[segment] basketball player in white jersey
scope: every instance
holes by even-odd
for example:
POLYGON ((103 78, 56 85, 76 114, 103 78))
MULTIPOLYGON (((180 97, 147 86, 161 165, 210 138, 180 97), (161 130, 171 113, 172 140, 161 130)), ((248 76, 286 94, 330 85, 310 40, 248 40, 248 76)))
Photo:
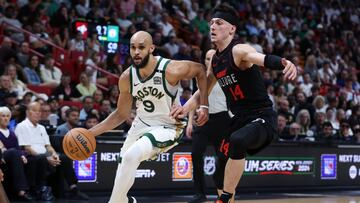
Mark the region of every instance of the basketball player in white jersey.
POLYGON ((137 168, 142 161, 154 158, 160 153, 167 151, 176 145, 181 136, 184 125, 183 123, 170 117, 170 110, 173 105, 175 106, 180 104, 177 93, 180 80, 196 78, 201 96, 200 101, 201 105, 197 111, 197 118, 196 122, 202 123, 207 121, 208 117, 207 80, 203 65, 201 64, 189 61, 175 61, 152 55, 155 48, 150 34, 144 31, 138 31, 130 38, 130 53, 133 64, 120 76, 119 83, 119 87, 120 93, 117 105, 117 109, 113 112, 102 122, 90 129, 93 135, 96 136, 114 128, 124 121, 130 115, 133 101, 135 98, 137 110, 137 114, 131 127, 120 153, 121 161, 118 166, 110 203, 120 203, 137 202, 134 197, 127 197, 127 194, 134 182, 137 168))

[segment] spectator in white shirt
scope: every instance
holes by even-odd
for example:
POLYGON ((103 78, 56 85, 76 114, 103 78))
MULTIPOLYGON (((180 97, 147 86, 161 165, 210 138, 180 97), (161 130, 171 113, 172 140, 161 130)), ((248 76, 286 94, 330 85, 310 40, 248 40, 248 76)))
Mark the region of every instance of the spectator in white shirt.
POLYGON ((170 17, 169 16, 165 11, 162 15, 161 22, 159 22, 159 25, 161 25, 163 29, 162 28, 163 33, 161 34, 166 37, 170 35, 170 33, 174 32, 174 28, 169 22, 170 17))
POLYGON ((28 105, 26 113, 27 116, 25 120, 18 124, 15 130, 15 133, 18 139, 19 145, 24 147, 25 151, 29 154, 27 171, 29 179, 30 188, 36 190, 40 195, 42 200, 46 200, 49 201, 53 199, 53 197, 49 189, 46 189, 46 181, 47 175, 48 165, 55 167, 59 166, 61 163, 59 156, 50 143, 49 136, 46 131, 45 127, 39 124, 38 123, 40 119, 41 109, 40 103, 36 102, 33 102, 28 105))
POLYGON ((71 51, 75 51, 84 52, 85 50, 85 43, 83 39, 81 38, 83 37, 81 32, 79 31, 78 31, 75 38, 70 40, 70 49, 71 51))
POLYGON ((54 65, 55 61, 52 56, 51 54, 47 54, 44 59, 44 65, 41 65, 40 70, 41 78, 44 82, 47 85, 55 87, 59 85, 60 83, 61 78, 62 74, 61 70, 55 66, 54 65))

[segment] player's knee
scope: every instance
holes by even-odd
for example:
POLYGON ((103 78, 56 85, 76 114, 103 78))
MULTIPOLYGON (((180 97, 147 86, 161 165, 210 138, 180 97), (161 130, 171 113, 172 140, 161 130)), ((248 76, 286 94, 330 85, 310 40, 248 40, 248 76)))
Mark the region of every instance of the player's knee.
POLYGON ((127 151, 122 157, 122 164, 129 164, 133 163, 138 162, 140 161, 141 155, 140 153, 131 153, 131 151, 127 151))
POLYGON ((241 159, 245 158, 245 155, 248 147, 247 144, 246 136, 232 136, 230 137, 229 148, 229 157, 233 159, 241 159))
POLYGON ((229 142, 229 147, 232 148, 244 148, 248 147, 246 145, 246 136, 241 136, 234 134, 236 135, 231 136, 229 142))

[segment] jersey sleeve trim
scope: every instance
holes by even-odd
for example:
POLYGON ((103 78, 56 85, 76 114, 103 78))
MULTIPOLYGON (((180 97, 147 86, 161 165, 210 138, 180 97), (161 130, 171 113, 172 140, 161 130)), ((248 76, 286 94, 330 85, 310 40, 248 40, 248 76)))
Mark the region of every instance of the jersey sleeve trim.
POLYGON ((130 74, 130 94, 134 93, 133 92, 133 68, 134 67, 130 66, 130 72, 129 70, 130 74))

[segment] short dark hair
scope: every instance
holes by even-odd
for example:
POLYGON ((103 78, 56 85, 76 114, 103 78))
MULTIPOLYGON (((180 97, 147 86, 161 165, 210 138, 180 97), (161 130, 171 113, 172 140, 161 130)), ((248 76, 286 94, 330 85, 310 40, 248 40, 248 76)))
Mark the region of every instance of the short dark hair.
POLYGON ((73 106, 71 107, 67 110, 65 112, 65 116, 68 118, 70 114, 70 113, 74 112, 78 112, 79 113, 80 112, 78 108, 73 106))
POLYGON ((85 122, 91 119, 97 119, 95 120, 99 121, 99 118, 94 114, 88 114, 86 118, 85 122))
POLYGON ((329 127, 333 128, 332 124, 330 123, 332 122, 327 121, 323 123, 322 127, 324 128, 325 127, 329 127))

